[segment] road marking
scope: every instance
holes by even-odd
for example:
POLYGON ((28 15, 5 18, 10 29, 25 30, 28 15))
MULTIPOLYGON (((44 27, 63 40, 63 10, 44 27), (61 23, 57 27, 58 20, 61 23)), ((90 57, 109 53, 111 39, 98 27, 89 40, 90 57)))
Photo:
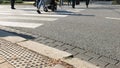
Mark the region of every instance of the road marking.
POLYGON ((84 10, 86 9, 68 9, 67 11, 75 12, 79 12, 84 10))
POLYGON ((120 20, 120 18, 116 18, 110 17, 104 17, 108 19, 120 20))
POLYGON ((33 16, 41 16, 54 17, 67 17, 69 15, 52 15, 40 14, 24 14, 22 15, 33 16))
POLYGON ((0 15, 14 15, 11 13, 0 13, 0 15))
POLYGON ((45 14, 19 14, 7 13, 0 13, 2 15, 14 15, 27 16, 39 16, 46 17, 44 16, 51 17, 67 17, 69 15, 51 15, 47 14, 49 15, 45 14))
POLYGON ((58 19, 59 18, 48 18, 36 17, 28 17, 22 16, 24 17, 19 17, 7 16, 8 17, 3 17, 0 19, 17 19, 21 20, 19 19, 26 20, 32 20, 45 21, 54 21, 58 19))
POLYGON ((36 28, 44 24, 32 23, 28 23, 16 22, 10 22, 0 21, 0 25, 5 26, 18 27, 33 28, 36 28))

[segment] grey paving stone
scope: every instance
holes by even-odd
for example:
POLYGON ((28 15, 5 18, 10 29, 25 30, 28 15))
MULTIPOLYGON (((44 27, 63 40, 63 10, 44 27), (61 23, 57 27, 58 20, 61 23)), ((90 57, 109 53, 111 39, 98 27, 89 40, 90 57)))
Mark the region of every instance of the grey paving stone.
POLYGON ((107 68, 120 68, 120 66, 112 65, 114 64, 110 64, 105 67, 107 68))
POLYGON ((54 45, 61 46, 65 43, 58 42, 54 42, 54 45))
POLYGON ((72 50, 68 50, 70 49, 64 51, 71 53, 74 57, 75 56, 79 53, 72 50))
POLYGON ((64 44, 66 45, 61 46, 64 48, 68 48, 67 49, 71 50, 75 47, 68 45, 64 44))
POLYGON ((87 52, 86 51, 85 55, 90 56, 97 59, 98 58, 101 56, 93 53, 87 52))
POLYGON ((94 58, 90 60, 90 62, 98 66, 100 66, 100 68, 103 68, 109 63, 101 61, 97 59, 94 58))
POLYGON ((58 50, 63 50, 64 51, 68 49, 65 47, 57 46, 54 48, 60 49, 58 50))
POLYGON ((75 57, 85 60, 87 60, 87 61, 93 58, 84 54, 79 54, 75 56, 75 57))
POLYGON ((103 56, 98 59, 100 60, 106 62, 113 64, 115 64, 119 61, 112 59, 111 59, 103 56))
POLYGON ((53 43, 54 41, 55 40, 48 39, 44 41, 48 43, 53 43))
POLYGON ((79 48, 74 48, 73 51, 81 53, 81 54, 86 52, 86 51, 79 48))
POLYGON ((116 64, 119 68, 120 66, 120 62, 116 64))
POLYGON ((55 47, 58 46, 52 43, 46 43, 46 45, 53 47, 55 47))
POLYGON ((41 40, 37 42, 44 44, 47 44, 47 42, 43 40, 41 40))
POLYGON ((34 39, 39 41, 42 40, 46 40, 48 38, 40 37, 36 39, 34 39))

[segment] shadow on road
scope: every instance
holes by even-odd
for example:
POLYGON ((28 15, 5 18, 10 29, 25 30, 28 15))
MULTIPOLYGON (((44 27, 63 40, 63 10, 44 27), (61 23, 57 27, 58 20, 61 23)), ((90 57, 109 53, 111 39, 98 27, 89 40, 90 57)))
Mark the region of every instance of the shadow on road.
POLYGON ((36 38, 29 35, 21 34, 17 33, 4 30, 0 29, 0 37, 13 36, 17 36, 15 35, 20 36, 27 39, 32 39, 36 38))
POLYGON ((55 13, 59 15, 65 15, 78 16, 96 16, 94 15, 86 15, 73 12, 69 11, 56 11, 55 13))

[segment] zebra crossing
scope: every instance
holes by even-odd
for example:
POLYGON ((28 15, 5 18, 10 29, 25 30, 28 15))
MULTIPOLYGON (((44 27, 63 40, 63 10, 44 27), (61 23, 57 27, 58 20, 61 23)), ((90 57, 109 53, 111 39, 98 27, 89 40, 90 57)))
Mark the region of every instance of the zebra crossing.
MULTIPOLYGON (((44 25, 44 23, 49 22, 50 23, 54 21, 56 21, 63 18, 67 17, 69 15, 61 14, 57 14, 61 12, 56 13, 54 12, 42 12, 42 14, 37 14, 37 12, 33 11, 24 11, 27 10, 31 10, 29 9, 34 10, 32 7, 32 9, 30 8, 22 8, 20 9, 12 10, 8 9, 1 11, 0 12, 0 18, 1 16, 0 21, 0 25, 3 26, 17 27, 30 28, 36 28, 40 26, 44 25), (22 10, 23 9, 25 10, 22 10)), ((76 10, 78 12, 83 10, 84 9, 80 10, 76 10)), ((60 13, 64 13, 66 12, 62 12, 60 13)), ((71 10, 67 10, 70 11, 72 12, 71 10)), ((73 12, 74 10, 75 11, 74 9, 73 12)))

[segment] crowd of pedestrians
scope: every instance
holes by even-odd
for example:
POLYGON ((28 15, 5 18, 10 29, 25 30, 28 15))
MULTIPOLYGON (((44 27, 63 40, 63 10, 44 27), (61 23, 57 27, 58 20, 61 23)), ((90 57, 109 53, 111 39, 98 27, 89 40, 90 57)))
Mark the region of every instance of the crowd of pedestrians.
MULTIPOLYGON (((75 8, 75 5, 79 5, 80 4, 80 0, 68 0, 68 5, 72 4, 72 8, 75 8), (72 2, 72 3, 71 4, 71 2, 72 2)), ((86 7, 87 9, 90 1, 90 0, 85 0, 86 7)))
MULTIPOLYGON (((76 5, 80 4, 80 0, 68 0, 68 5, 72 5, 72 8, 75 8, 75 4, 76 5)), ((15 6, 15 0, 10 0, 11 4, 11 9, 15 9, 14 4, 15 6)), ((85 0, 86 6, 87 9, 90 1, 91 0, 85 0)), ((43 0, 39 0, 38 2, 43 2, 45 1, 43 0)), ((42 4, 40 6, 43 4, 44 5, 44 3, 40 3, 42 4)), ((61 1, 63 0, 59 0, 61 1)), ((36 0, 35 1, 37 2, 36 0)), ((37 8, 38 8, 38 7, 37 6, 37 8)))

